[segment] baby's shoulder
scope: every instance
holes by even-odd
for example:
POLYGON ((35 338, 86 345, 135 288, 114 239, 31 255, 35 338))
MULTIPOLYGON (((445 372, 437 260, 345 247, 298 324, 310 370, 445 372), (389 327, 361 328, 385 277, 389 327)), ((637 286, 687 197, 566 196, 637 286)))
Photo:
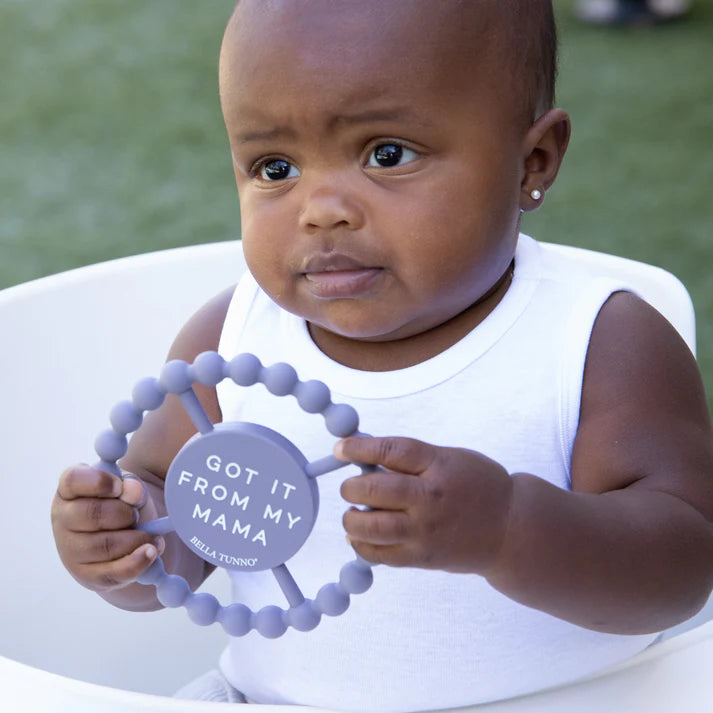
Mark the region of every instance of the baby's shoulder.
POLYGON ((700 373, 693 354, 675 328, 656 309, 631 292, 614 292, 602 307, 592 330, 585 366, 579 424, 573 455, 572 482, 575 489, 593 492, 601 492, 647 481, 648 487, 666 489, 680 487, 690 493, 707 489, 708 469, 690 468, 692 463, 710 463, 713 443, 709 413, 700 373))
POLYGON ((181 359, 191 363, 198 354, 204 351, 216 351, 219 343, 221 334, 229 306, 235 290, 235 285, 220 292, 196 311, 184 325, 176 337, 169 353, 169 359, 181 359))

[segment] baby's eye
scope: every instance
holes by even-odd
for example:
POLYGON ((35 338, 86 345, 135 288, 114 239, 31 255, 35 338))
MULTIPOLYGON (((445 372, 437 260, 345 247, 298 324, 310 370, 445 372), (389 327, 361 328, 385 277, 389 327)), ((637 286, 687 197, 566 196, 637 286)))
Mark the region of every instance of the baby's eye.
POLYGON ((259 165, 257 173, 261 179, 271 181, 277 181, 296 177, 300 175, 299 170, 294 165, 283 159, 271 159, 259 165))
POLYGON ((372 152, 367 165, 373 167, 391 167, 412 161, 418 157, 416 152, 399 144, 393 143, 386 143, 378 145, 372 152))

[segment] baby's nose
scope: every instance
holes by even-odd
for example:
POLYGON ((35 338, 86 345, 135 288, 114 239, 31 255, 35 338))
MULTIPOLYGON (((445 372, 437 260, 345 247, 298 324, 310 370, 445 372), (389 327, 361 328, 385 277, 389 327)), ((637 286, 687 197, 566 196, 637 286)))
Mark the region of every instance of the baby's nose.
POLYGON ((364 211, 358 198, 344 183, 334 176, 325 176, 319 183, 308 188, 301 207, 299 224, 301 228, 308 231, 325 230, 336 228, 358 229, 364 225, 364 211))

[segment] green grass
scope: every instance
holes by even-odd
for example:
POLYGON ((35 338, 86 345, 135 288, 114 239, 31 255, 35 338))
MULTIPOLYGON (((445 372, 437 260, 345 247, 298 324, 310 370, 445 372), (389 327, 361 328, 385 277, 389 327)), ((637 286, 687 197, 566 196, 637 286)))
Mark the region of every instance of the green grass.
POLYGON ((38 0, 34 2, 0 0, 0 95, 3 104, 0 113, 0 287, 99 260, 178 245, 232 238, 239 233, 239 216, 233 175, 217 98, 217 58, 222 30, 233 4, 228 0, 105 0, 38 0))
POLYGON ((561 0, 555 3, 559 11, 562 46, 558 102, 573 118, 573 137, 561 173, 542 210, 526 217, 525 229, 544 239, 585 246, 660 265, 675 273, 688 287, 696 307, 699 362, 713 407, 713 281, 708 273, 713 266, 713 38, 713 1, 695 0, 692 13, 680 23, 650 28, 594 28, 581 25, 571 18, 571 3, 561 0))
MULTIPOLYGON (((234 0, 34 0, 0 0, 0 288, 72 267, 124 255, 192 243, 231 239, 239 234, 238 205, 217 96, 217 54, 224 24, 234 0)), ((572 143, 558 181, 539 213, 526 217, 524 229, 543 239, 586 246, 662 265, 680 276, 691 292, 698 313, 699 357, 709 394, 713 395, 713 282, 707 274, 713 260, 713 0, 697 0, 687 20, 668 26, 634 30, 581 27, 571 16, 572 0, 555 0, 560 18, 562 52, 558 104, 570 112, 574 127, 572 143)))

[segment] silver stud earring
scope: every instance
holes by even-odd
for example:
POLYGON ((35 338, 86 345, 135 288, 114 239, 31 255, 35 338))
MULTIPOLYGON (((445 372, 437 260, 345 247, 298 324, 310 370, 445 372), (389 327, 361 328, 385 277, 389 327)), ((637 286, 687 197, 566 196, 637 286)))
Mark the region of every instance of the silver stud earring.
POLYGON ((542 192, 538 189, 533 189, 530 194, 530 195, 533 200, 538 201, 542 198, 542 192))

